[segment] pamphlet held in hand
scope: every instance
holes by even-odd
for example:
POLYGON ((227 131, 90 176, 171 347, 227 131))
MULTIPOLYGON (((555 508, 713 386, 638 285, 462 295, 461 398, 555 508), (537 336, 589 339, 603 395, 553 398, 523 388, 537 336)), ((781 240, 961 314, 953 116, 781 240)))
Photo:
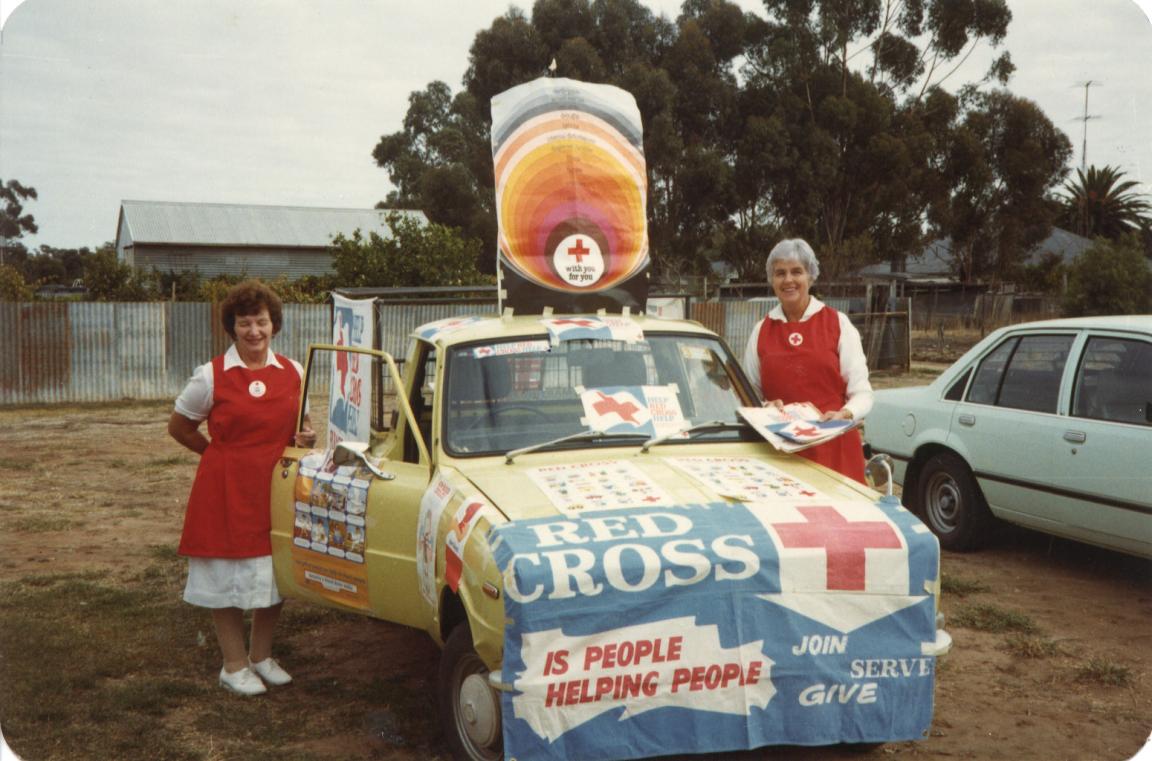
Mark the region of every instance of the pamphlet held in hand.
POLYGON ((857 426, 858 421, 844 420, 821 421, 822 413, 810 402, 786 404, 782 410, 775 407, 743 407, 739 409, 741 416, 762 436, 780 451, 795 452, 826 442, 857 426))

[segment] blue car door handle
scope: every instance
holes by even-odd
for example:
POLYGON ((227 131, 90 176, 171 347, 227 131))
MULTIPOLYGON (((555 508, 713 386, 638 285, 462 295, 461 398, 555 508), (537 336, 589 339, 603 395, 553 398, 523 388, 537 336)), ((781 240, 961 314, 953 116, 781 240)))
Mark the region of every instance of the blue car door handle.
POLYGON ((1069 430, 1064 432, 1063 439, 1071 443, 1084 443, 1086 440, 1086 434, 1081 431, 1069 430))

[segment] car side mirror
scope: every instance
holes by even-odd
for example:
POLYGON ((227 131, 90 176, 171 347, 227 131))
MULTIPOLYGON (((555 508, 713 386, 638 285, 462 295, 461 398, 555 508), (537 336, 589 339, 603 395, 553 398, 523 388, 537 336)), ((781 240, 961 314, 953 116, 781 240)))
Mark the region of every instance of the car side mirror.
POLYGON ((866 465, 866 473, 875 488, 886 487, 886 496, 893 497, 892 460, 888 454, 875 454, 868 459, 866 465))
POLYGON ((360 464, 364 465, 372 474, 383 480, 393 480, 396 475, 380 470, 377 466, 368 456, 368 445, 362 442, 348 441, 338 443, 333 451, 332 462, 337 466, 360 464))

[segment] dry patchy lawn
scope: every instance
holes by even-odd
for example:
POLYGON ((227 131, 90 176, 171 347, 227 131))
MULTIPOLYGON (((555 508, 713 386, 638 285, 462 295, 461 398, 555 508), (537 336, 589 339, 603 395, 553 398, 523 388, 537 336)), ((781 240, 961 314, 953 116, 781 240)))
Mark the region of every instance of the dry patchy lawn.
MULTIPOLYGON (((437 649, 423 633, 288 602, 278 652, 297 681, 258 700, 237 699, 214 685, 219 661, 206 614, 179 602, 184 567, 174 550, 196 461, 164 435, 169 404, 142 404, 0 410, 5 445, 0 452, 0 721, 10 745, 27 761, 115 759, 422 760, 446 757, 438 735, 433 688, 437 649)), ((1147 562, 1005 527, 990 550, 972 555, 944 554, 944 608, 956 649, 940 662, 932 736, 921 742, 886 745, 873 755, 928 759, 1129 759, 1152 729, 1152 575, 1147 562)), ((857 757, 845 750, 792 748, 727 755, 726 759, 833 759, 857 757)), ((940 366, 915 367, 911 381, 927 382, 940 366)))

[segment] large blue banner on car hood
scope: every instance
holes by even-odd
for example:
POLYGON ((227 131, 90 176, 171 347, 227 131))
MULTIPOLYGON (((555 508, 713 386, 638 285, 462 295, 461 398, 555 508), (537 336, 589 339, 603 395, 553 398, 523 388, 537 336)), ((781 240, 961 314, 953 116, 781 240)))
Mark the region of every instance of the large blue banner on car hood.
POLYGON ((598 511, 573 517, 516 521, 494 528, 489 537, 504 578, 506 623, 502 681, 511 688, 502 695, 506 758, 557 759, 625 759, 672 753, 724 751, 773 744, 819 744, 920 739, 931 720, 935 659, 927 648, 935 639, 934 591, 938 578, 939 545, 921 523, 899 505, 815 499, 775 503, 728 503, 598 511))

